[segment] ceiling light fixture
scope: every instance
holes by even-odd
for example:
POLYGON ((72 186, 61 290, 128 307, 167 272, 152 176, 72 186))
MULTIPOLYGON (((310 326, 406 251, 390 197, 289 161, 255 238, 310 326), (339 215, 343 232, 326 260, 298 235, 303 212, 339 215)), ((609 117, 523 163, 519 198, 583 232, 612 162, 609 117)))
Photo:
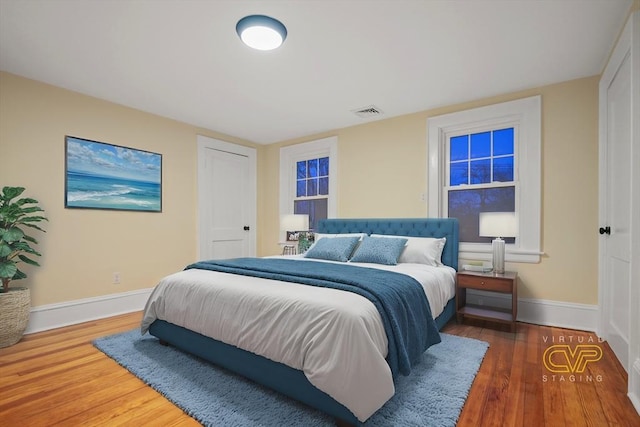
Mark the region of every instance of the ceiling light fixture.
POLYGON ((279 21, 273 18, 263 15, 250 15, 239 20, 236 26, 236 31, 243 42, 250 47, 259 50, 272 50, 277 48, 285 41, 287 34, 286 27, 279 21))

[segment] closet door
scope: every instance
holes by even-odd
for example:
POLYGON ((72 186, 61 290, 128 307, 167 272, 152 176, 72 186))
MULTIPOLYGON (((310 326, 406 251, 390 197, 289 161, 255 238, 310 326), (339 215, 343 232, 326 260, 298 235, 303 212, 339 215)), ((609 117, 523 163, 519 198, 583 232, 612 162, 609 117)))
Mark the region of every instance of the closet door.
POLYGON ((630 276, 631 270, 631 104, 631 63, 628 54, 618 68, 606 91, 606 119, 607 124, 606 143, 606 169, 604 179, 604 193, 601 197, 604 203, 605 217, 600 230, 604 255, 601 266, 604 274, 606 313, 605 325, 606 339, 623 366, 628 372, 629 358, 630 308, 629 304, 631 288, 630 276))
POLYGON ((599 90, 600 116, 599 175, 599 266, 599 302, 601 314, 598 334, 606 340, 629 375, 629 395, 640 413, 640 316, 638 308, 640 304, 640 193, 640 88, 640 12, 635 12, 630 18, 621 35, 602 76, 599 90))
POLYGON ((244 257, 256 256, 255 241, 256 174, 255 165, 255 149, 231 144, 205 137, 199 136, 198 158, 199 228, 199 260, 244 257))

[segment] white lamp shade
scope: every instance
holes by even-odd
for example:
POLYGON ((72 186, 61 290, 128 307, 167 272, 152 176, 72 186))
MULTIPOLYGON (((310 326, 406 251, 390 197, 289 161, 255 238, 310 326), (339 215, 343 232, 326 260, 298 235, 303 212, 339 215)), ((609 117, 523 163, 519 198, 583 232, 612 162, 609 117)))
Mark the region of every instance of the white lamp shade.
POLYGON ((485 212, 479 214, 479 235, 485 237, 518 237, 518 218, 516 212, 485 212))
POLYGON ((236 30, 241 39, 246 45, 258 50, 272 50, 277 48, 285 41, 287 34, 286 27, 279 21, 268 16, 260 15, 251 15, 243 18, 236 24, 236 30))
POLYGON ((288 214, 281 217, 280 227, 282 231, 307 231, 309 228, 309 219, 308 215, 304 214, 288 214))

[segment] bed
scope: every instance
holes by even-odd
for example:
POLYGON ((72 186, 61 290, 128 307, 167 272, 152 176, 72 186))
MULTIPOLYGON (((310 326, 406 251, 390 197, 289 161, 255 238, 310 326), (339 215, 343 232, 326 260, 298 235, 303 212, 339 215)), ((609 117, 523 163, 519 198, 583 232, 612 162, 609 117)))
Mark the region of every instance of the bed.
MULTIPOLYGON (((387 328, 399 322, 379 307, 377 300, 366 300, 360 290, 360 295, 344 291, 340 284, 335 288, 314 284, 319 277, 323 280, 337 270, 356 271, 358 276, 394 281, 396 277, 407 275, 419 288, 429 314, 429 324, 425 327, 410 328, 411 339, 429 346, 439 342, 438 330, 452 318, 455 312, 453 291, 441 292, 440 302, 434 302, 421 279, 425 275, 435 275, 445 288, 453 289, 458 262, 458 224, 456 219, 406 219, 331 219, 320 221, 316 233, 325 237, 342 237, 344 241, 360 232, 369 243, 387 237, 399 237, 410 242, 439 239, 446 242, 439 258, 444 267, 424 269, 413 263, 398 263, 402 275, 395 271, 396 266, 374 265, 365 258, 356 263, 334 262, 300 256, 276 257, 275 263, 285 269, 294 264, 297 270, 321 271, 318 277, 309 280, 311 286, 294 285, 284 270, 261 272, 259 277, 246 277, 244 270, 236 275, 238 266, 252 270, 261 259, 246 259, 194 264, 184 271, 169 276, 160 282, 147 302, 141 328, 168 344, 235 372, 330 415, 343 425, 361 425, 393 395, 393 378, 399 373, 408 374, 411 356, 399 341, 405 340, 406 330, 395 334, 387 328), (258 282, 267 294, 259 296, 260 307, 244 294, 234 294, 228 305, 212 306, 201 293, 212 282, 221 282, 232 287, 233 292, 245 292, 244 287, 255 287, 258 282), (240 333, 225 324, 229 316, 238 316, 243 329, 240 333), (353 309, 357 316, 329 305, 329 301, 353 309), (272 308, 271 299, 287 307, 272 308), (260 314, 260 321, 252 322, 252 316, 260 314), (304 318, 284 318, 289 313, 304 318), (432 328, 431 323, 436 333, 423 331, 432 328), (319 330, 317 322, 325 322, 319 330)), ((215 293, 221 302, 226 289, 215 293)), ((362 236, 355 247, 365 245, 362 236)), ((417 352, 409 342, 408 351, 417 352)))

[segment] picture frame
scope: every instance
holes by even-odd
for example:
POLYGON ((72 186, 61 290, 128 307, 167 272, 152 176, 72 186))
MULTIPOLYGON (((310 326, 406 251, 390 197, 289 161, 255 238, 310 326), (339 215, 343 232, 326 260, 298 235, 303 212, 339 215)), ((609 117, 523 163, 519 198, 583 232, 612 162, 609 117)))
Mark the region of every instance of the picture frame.
POLYGON ((153 212, 162 212, 162 154, 66 135, 65 140, 65 208, 115 210, 153 212))
POLYGON ((286 241, 290 241, 293 242, 294 240, 296 243, 299 239, 299 233, 301 232, 295 231, 287 231, 286 234, 286 241))

